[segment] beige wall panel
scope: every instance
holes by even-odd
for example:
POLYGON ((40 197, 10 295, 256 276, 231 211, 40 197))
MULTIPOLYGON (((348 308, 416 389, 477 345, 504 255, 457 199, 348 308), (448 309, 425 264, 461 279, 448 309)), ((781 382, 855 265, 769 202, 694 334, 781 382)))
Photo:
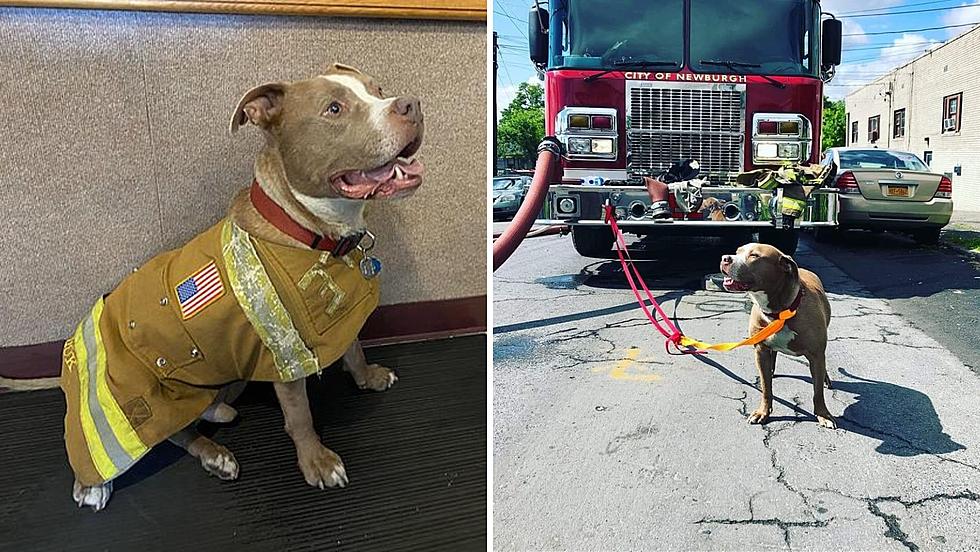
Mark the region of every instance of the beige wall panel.
POLYGON ((98 294, 109 290, 130 268, 162 250, 179 245, 223 216, 234 192, 250 183, 253 157, 262 144, 261 132, 250 126, 233 137, 226 132, 232 109, 243 91, 264 81, 310 77, 332 61, 350 63, 378 76, 387 93, 415 94, 422 99, 428 129, 420 157, 429 170, 422 188, 412 199, 370 205, 368 221, 378 238, 377 254, 385 263, 382 304, 445 299, 485 294, 486 202, 486 118, 485 25, 478 23, 48 10, 0 9, 0 51, 15 55, 0 57, 0 89, 7 102, 0 130, 0 201, 12 208, 3 210, 0 287, 7 299, 0 306, 0 347, 64 338, 98 294))

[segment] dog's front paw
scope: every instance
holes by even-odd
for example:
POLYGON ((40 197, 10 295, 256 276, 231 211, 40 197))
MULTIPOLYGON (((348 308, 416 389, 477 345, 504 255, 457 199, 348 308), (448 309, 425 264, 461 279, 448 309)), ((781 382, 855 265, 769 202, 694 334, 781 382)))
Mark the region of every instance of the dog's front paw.
POLYGON ((233 454, 226 448, 220 445, 214 444, 211 450, 206 454, 202 454, 200 459, 202 467, 211 475, 217 477, 222 480, 234 480, 238 478, 239 472, 239 465, 233 454))
POLYGON ((822 414, 816 414, 817 421, 820 426, 830 429, 837 429, 837 425, 835 419, 828 413, 824 413, 822 414))
POLYGON ((364 381, 357 385, 362 389, 369 389, 375 391, 384 391, 391 387, 398 379, 395 373, 391 370, 378 364, 369 364, 364 371, 364 381))
POLYGON ((112 493, 112 483, 108 482, 101 485, 86 487, 75 481, 73 487, 73 498, 79 507, 89 506, 94 511, 99 511, 105 507, 112 493))
POLYGON ((317 442, 316 445, 308 447, 304 450, 298 451, 298 464, 308 485, 322 489, 338 487, 346 487, 348 480, 344 466, 339 456, 335 453, 317 442))
POLYGON ((754 411, 748 416, 748 423, 753 424, 762 424, 766 422, 771 412, 771 409, 759 408, 754 411))

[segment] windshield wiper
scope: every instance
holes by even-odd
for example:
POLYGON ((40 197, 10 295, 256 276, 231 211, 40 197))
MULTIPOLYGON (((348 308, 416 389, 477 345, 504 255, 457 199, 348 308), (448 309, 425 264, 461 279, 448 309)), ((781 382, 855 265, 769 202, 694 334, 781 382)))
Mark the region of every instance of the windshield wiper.
MULTIPOLYGON (((746 74, 738 69, 742 68, 747 68, 754 69, 761 68, 761 65, 757 64, 744 63, 728 60, 702 60, 698 63, 702 65, 711 66, 718 66, 725 67, 739 74, 746 74)), ((759 73, 758 76, 760 76, 774 86, 780 89, 785 89, 786 85, 764 74, 759 73)))
POLYGON ((605 75, 623 68, 629 68, 642 69, 662 67, 672 67, 676 68, 679 64, 677 62, 655 61, 647 61, 640 59, 622 59, 612 63, 613 68, 604 70, 600 72, 588 76, 584 78, 585 82, 591 82, 605 75))

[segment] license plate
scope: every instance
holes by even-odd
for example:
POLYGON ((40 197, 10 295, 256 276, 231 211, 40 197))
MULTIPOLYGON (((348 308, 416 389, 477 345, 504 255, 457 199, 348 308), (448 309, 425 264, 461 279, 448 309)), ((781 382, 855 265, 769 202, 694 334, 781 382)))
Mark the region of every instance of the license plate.
POLYGON ((909 187, 905 186, 887 186, 887 190, 886 195, 890 196, 903 197, 910 197, 909 187))

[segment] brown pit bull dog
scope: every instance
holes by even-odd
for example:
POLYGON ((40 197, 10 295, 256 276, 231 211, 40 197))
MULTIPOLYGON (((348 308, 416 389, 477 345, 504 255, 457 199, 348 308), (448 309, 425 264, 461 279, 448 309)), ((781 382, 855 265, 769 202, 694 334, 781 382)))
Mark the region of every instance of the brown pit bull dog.
POLYGON ((223 479, 237 479, 240 467, 231 452, 194 430, 197 419, 228 423, 237 415, 225 390, 244 381, 272 381, 306 483, 319 488, 347 486, 348 478, 340 457, 321 443, 312 421, 305 380, 339 359, 359 387, 383 392, 398 379, 389 368, 367 363, 356 334, 377 304, 379 261, 366 253, 374 244, 362 215, 367 199, 409 196, 421 183, 423 168, 413 157, 421 145, 424 125, 419 100, 409 96, 386 98, 373 78, 349 66, 334 64, 322 75, 304 81, 267 83, 248 91, 233 110, 231 132, 250 122, 264 131, 266 141, 254 164, 254 182, 236 196, 226 217, 181 248, 159 254, 125 278, 113 292, 101 298, 65 345, 61 381, 67 404, 65 424, 66 447, 75 477, 73 496, 78 505, 102 510, 111 495, 113 480, 137 462, 153 446, 168 439, 185 448, 211 474, 223 479))
POLYGON ((814 413, 820 425, 829 428, 836 428, 836 424, 825 403, 823 387, 831 388, 831 382, 827 374, 825 353, 827 341, 827 331, 831 314, 830 306, 820 279, 812 272, 799 268, 794 260, 774 247, 766 244, 750 243, 738 248, 736 255, 723 255, 719 268, 725 276, 723 284, 726 290, 733 292, 747 292, 754 303, 750 316, 749 335, 753 335, 777 318, 782 310, 796 310, 796 315, 786 321, 781 330, 755 346, 756 362, 760 377, 762 395, 759 407, 749 415, 748 421, 753 424, 764 423, 772 412, 772 384, 777 352, 795 356, 805 356, 809 365, 814 393, 813 402, 814 413))

